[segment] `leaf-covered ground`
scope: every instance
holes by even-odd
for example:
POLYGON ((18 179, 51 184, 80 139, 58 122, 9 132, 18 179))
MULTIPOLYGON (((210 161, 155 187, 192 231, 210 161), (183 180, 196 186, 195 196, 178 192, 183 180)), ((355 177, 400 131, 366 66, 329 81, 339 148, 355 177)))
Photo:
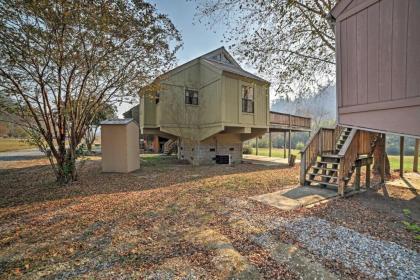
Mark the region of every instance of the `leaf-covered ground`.
POLYGON ((419 244, 414 241, 413 233, 404 229, 402 209, 410 209, 414 220, 419 221, 420 205, 418 195, 409 190, 396 189, 374 190, 346 199, 340 199, 308 209, 285 212, 248 200, 250 196, 275 191, 298 183, 299 169, 260 166, 248 164, 242 164, 230 167, 222 165, 193 167, 170 157, 143 157, 141 170, 130 174, 103 174, 100 170, 100 158, 94 157, 84 162, 79 181, 69 186, 61 187, 56 184, 45 159, 12 162, 0 162, 0 278, 98 278, 187 279, 296 279, 304 275, 320 275, 326 279, 343 278, 363 278, 368 276, 356 268, 350 269, 339 262, 332 262, 313 255, 294 236, 280 230, 277 224, 284 220, 312 216, 354 230, 374 239, 394 242, 419 253, 419 244))

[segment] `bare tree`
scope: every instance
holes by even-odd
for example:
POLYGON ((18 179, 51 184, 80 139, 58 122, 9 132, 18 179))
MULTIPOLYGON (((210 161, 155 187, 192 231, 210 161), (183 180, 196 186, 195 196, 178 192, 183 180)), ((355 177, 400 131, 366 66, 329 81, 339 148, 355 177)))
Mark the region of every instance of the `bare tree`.
POLYGON ((115 118, 116 114, 116 107, 109 104, 104 104, 102 107, 96 114, 92 119, 91 123, 87 125, 86 132, 84 139, 86 144, 87 151, 90 153, 92 152, 92 146, 96 138, 97 132, 100 125, 100 122, 106 120, 106 119, 115 118))
POLYGON ((335 35, 328 18, 329 13, 338 1, 334 0, 280 0, 266 1, 244 0, 194 0, 198 3, 196 18, 200 20, 206 19, 208 24, 213 27, 219 27, 218 23, 225 24, 228 29, 225 40, 239 57, 268 78, 276 87, 277 93, 297 97, 317 92, 318 87, 327 84, 335 78, 335 35))
POLYGON ((43 1, 5 0, 0 2, 0 91, 13 99, 16 106, 5 108, 18 117, 19 122, 27 131, 32 139, 42 150, 46 151, 58 182, 67 183, 77 179, 76 160, 76 150, 97 112, 106 104, 129 99, 138 93, 139 88, 147 84, 173 64, 175 53, 180 46, 180 35, 169 19, 164 15, 158 13, 154 6, 141 0, 123 1, 90 0, 72 1, 68 0, 56 1, 49 0, 43 1))

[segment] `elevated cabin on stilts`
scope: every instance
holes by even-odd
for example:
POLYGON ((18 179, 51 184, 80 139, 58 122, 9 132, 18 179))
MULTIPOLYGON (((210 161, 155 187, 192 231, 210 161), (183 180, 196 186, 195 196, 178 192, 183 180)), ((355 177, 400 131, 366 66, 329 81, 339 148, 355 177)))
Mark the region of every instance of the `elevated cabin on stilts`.
MULTIPOLYGON (((301 185, 318 184, 337 188, 340 195, 344 195, 349 189, 348 184, 353 174, 356 173, 355 184, 356 190, 360 184, 360 167, 365 165, 368 180, 374 149, 383 149, 384 156, 385 146, 377 143, 385 143, 385 133, 400 135, 400 172, 403 177, 404 136, 416 138, 414 165, 413 170, 418 173, 418 155, 420 132, 420 35, 418 28, 420 24, 420 0, 341 0, 331 11, 331 24, 335 28, 336 42, 336 73, 338 125, 332 129, 322 128, 313 135, 306 147, 302 150, 301 171, 301 185)), ((382 167, 382 178, 384 182, 384 167, 382 167)), ((365 184, 369 187, 369 180, 365 184)))
POLYGON ((202 55, 175 68, 160 76, 150 85, 141 90, 138 118, 142 135, 165 140, 160 149, 165 153, 176 151, 178 158, 185 160, 194 165, 211 164, 217 163, 222 164, 238 162, 242 162, 242 146, 244 141, 257 138, 273 130, 292 131, 299 129, 310 129, 310 119, 302 117, 269 112, 270 93, 270 83, 262 78, 244 70, 228 52, 222 47, 202 55), (273 115, 285 116, 281 120, 273 115), (272 124, 272 119, 278 122, 272 124))

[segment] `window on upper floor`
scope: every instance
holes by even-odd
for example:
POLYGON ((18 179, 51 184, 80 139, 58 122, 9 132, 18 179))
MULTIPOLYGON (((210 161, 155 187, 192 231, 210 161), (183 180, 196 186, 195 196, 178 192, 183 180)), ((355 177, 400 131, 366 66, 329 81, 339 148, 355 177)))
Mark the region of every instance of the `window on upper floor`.
POLYGON ((155 103, 158 104, 160 100, 160 94, 158 91, 155 95, 155 103))
POLYGON ((196 90, 189 89, 185 89, 185 104, 198 105, 198 91, 196 90))
POLYGON ((241 96, 242 94, 242 112, 249 113, 254 113, 254 94, 253 87, 246 86, 242 86, 241 91, 242 91, 241 96))

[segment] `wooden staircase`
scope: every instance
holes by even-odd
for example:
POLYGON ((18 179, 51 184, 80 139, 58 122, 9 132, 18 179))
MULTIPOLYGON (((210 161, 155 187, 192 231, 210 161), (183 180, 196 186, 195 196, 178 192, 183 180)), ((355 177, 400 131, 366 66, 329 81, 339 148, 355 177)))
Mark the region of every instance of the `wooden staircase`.
POLYGON ((171 155, 172 153, 176 152, 177 148, 177 140, 173 139, 170 139, 164 143, 163 148, 163 153, 167 155, 171 155))
POLYGON ((301 185, 308 185, 315 184, 321 187, 328 187, 336 189, 340 195, 344 196, 345 192, 349 191, 348 184, 356 168, 358 177, 356 181, 360 183, 360 170, 361 166, 368 166, 369 171, 372 161, 372 156, 379 134, 347 127, 337 126, 334 128, 321 128, 313 135, 308 143, 301 152, 301 185))
POLYGON ((307 174, 305 182, 306 185, 310 185, 312 183, 318 184, 322 186, 336 187, 338 190, 338 178, 339 166, 341 158, 337 155, 340 150, 343 146, 345 142, 348 138, 352 129, 350 128, 345 128, 341 131, 340 136, 337 140, 335 148, 331 154, 325 154, 321 156, 311 168, 307 174))

